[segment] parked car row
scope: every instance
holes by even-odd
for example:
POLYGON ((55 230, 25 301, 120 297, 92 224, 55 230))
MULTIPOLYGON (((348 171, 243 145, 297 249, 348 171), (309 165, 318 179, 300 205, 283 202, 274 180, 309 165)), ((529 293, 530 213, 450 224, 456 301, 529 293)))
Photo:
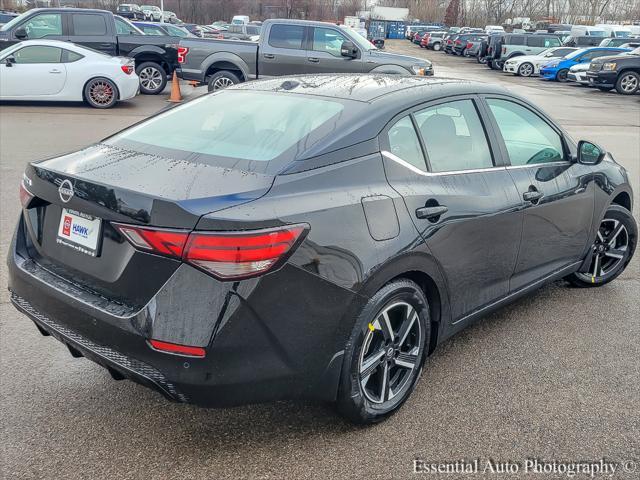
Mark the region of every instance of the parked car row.
POLYGON ((133 20, 144 20, 160 22, 161 21, 174 24, 178 23, 182 23, 174 12, 166 10, 162 11, 158 6, 150 5, 140 5, 133 3, 119 4, 115 12, 121 16, 133 20))
POLYGON ((409 34, 409 39, 422 47, 454 55, 475 58, 478 63, 485 64, 490 68, 523 77, 539 76, 543 79, 561 82, 573 81, 583 85, 595 87, 603 91, 616 90, 619 94, 632 95, 640 90, 640 39, 628 35, 626 29, 600 26, 581 29, 575 26, 569 31, 522 33, 507 33, 496 31, 477 32, 472 29, 447 30, 417 29, 409 34), (616 36, 604 36, 609 33, 616 36))

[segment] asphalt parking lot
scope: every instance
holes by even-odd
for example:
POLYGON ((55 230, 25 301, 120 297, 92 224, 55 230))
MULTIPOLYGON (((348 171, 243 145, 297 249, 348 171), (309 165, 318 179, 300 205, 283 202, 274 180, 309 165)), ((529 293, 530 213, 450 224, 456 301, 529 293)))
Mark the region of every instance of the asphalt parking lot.
MULTIPOLYGON (((345 478, 391 479, 412 477, 414 458, 435 462, 475 459, 520 462, 533 458, 549 461, 600 461, 628 462, 629 472, 618 469, 613 478, 640 478, 640 258, 638 254, 620 279, 599 289, 580 290, 558 282, 486 318, 441 346, 429 360, 416 390, 402 410, 384 424, 358 429, 337 418, 328 406, 284 402, 213 411, 169 403, 158 394, 127 381, 113 382, 107 371, 84 359, 75 359, 53 338, 41 336, 31 322, 11 307, 6 289, 7 273, 4 262, 19 209, 18 186, 26 162, 78 149, 166 107, 165 98, 140 96, 109 111, 94 110, 81 105, 9 104, 0 105, 0 278, 0 477, 8 479, 100 479, 345 478)), ((634 182, 636 206, 640 189, 640 96, 629 97, 576 86, 506 76, 469 60, 421 49, 405 41, 388 41, 387 50, 433 59, 437 75, 496 82, 538 103, 577 139, 590 139, 606 147, 629 171, 634 182)), ((187 94, 200 94, 201 90, 183 88, 187 94)))

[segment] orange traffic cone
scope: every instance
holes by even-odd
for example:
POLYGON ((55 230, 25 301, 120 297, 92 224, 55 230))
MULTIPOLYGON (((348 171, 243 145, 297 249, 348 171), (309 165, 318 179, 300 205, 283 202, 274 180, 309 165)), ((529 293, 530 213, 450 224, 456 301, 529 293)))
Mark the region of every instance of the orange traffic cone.
POLYGON ((182 102, 182 98, 180 88, 179 82, 176 71, 174 70, 172 79, 171 94, 168 102, 174 103, 178 103, 182 102))

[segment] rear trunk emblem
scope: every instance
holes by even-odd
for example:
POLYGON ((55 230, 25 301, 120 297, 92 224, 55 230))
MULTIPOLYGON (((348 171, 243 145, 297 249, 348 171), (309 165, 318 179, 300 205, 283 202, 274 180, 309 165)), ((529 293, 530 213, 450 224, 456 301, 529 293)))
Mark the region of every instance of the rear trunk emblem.
POLYGON ((61 184, 58 189, 59 196, 61 200, 65 203, 69 202, 74 195, 74 191, 73 186, 69 180, 64 180, 61 184))

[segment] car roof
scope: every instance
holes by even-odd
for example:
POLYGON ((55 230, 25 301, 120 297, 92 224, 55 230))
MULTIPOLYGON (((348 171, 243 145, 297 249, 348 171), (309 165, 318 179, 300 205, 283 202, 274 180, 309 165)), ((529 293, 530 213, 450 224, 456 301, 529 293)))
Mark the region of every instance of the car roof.
POLYGON ((450 78, 395 75, 385 74, 344 74, 340 75, 324 74, 316 75, 300 75, 243 83, 232 88, 237 89, 285 92, 330 97, 370 103, 374 101, 381 101, 388 100, 401 104, 412 104, 426 102, 430 100, 453 95, 477 93, 502 93, 506 91, 499 87, 474 81, 450 78), (398 96, 404 100, 398 103, 398 96))

